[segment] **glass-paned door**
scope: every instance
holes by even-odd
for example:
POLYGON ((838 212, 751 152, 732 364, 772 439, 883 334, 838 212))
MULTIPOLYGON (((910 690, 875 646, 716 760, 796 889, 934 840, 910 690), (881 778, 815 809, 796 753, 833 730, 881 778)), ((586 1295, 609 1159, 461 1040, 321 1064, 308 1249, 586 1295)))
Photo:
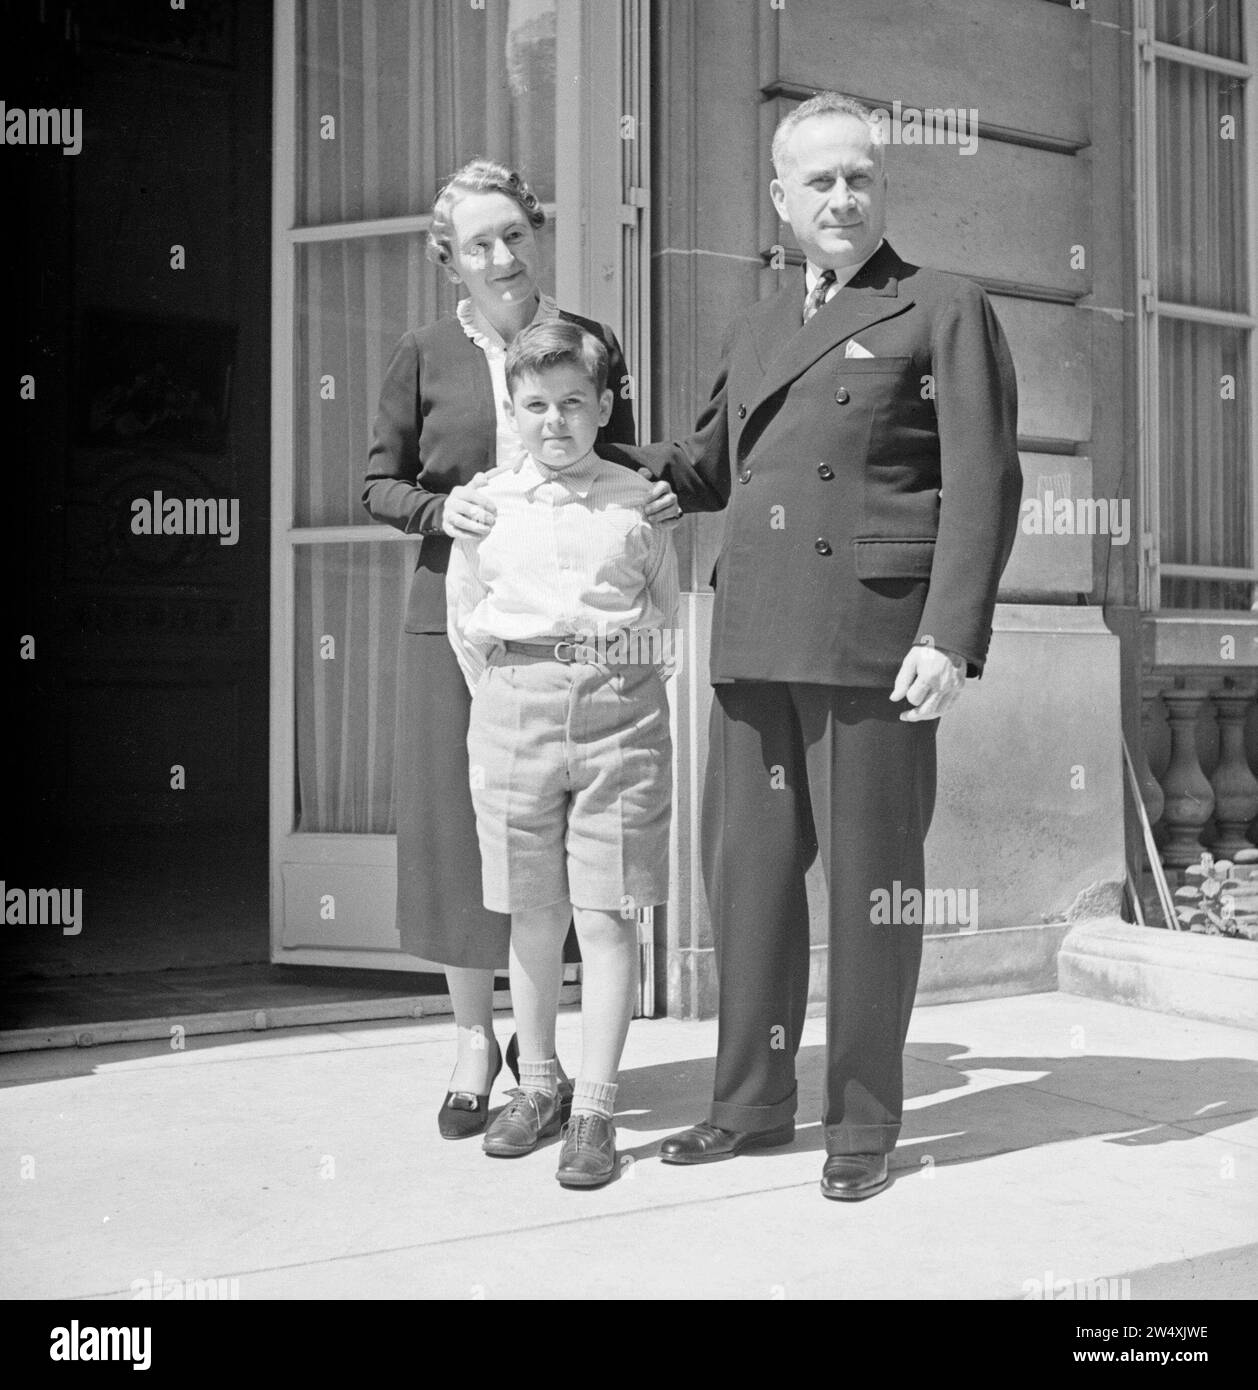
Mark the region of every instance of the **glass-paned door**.
POLYGON ((399 640, 416 541, 372 521, 361 505, 362 476, 384 369, 400 334, 452 310, 455 290, 423 254, 429 207, 440 184, 463 162, 483 154, 521 168, 546 206, 542 280, 570 308, 609 320, 624 337, 624 307, 583 302, 591 238, 584 230, 580 183, 556 169, 561 146, 583 162, 623 158, 615 110, 584 128, 574 148, 569 130, 570 90, 620 93, 622 46, 567 42, 574 30, 588 35, 592 13, 619 34, 626 18, 622 0, 284 0, 277 0, 273 291, 272 802, 272 960, 414 970, 419 963, 401 952, 395 919, 394 756, 399 640))
POLYGON ((1203 5, 1184 0, 1137 0, 1133 12, 1139 69, 1136 124, 1141 308, 1138 331, 1144 531, 1141 574, 1142 606, 1162 610, 1249 610, 1258 608, 1258 490, 1254 446, 1258 431, 1258 353, 1258 190, 1253 132, 1258 109, 1253 46, 1258 4, 1203 5))

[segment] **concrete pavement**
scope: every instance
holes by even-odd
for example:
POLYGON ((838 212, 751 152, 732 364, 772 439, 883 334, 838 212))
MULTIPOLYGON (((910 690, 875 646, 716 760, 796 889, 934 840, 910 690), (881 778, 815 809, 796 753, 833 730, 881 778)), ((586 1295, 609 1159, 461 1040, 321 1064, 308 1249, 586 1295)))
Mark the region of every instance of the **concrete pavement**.
MULTIPOLYGON (((824 1022, 809 1020, 800 1057, 801 1125, 793 1147, 690 1170, 660 1164, 658 1141, 703 1115, 712 1075, 715 1023, 636 1020, 631 1031, 617 1110, 622 1173, 607 1189, 567 1192, 554 1182, 555 1142, 522 1160, 489 1160, 473 1141, 442 1142, 434 1124, 453 1056, 450 1021, 399 1021, 187 1039, 183 1050, 148 1042, 0 1057, 5 1164, 3 1296, 129 1298, 157 1283, 236 1294, 239 1298, 1013 1298, 1103 1290, 1115 1297, 1252 1298, 1258 1291, 1258 1033, 1054 993, 917 1008, 910 1036, 905 1129, 888 1191, 860 1205, 825 1202, 817 1188, 823 1153, 818 1108, 824 1022)), ((559 1052, 572 1071, 580 1052, 578 1013, 560 1017, 559 1052)), ((505 1045, 512 1023, 500 1015, 496 1031, 505 1045)))

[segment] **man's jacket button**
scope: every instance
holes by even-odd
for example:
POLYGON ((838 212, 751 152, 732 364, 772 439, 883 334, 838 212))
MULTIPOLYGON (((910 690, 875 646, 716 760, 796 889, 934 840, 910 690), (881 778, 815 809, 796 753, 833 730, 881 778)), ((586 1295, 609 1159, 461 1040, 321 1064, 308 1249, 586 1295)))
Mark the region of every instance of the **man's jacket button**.
POLYGON ((738 477, 740 483, 745 484, 749 483, 752 477, 752 473, 750 469, 743 468, 739 473, 738 477))
POLYGON ((826 462, 820 462, 817 468, 818 476, 823 480, 829 481, 833 479, 835 475, 831 467, 826 462))
POLYGON ((835 401, 839 404, 846 404, 850 399, 850 394, 846 387, 840 386, 835 393, 835 401))
POLYGON ((737 417, 740 419, 744 419, 748 413, 745 404, 739 404, 737 411, 737 417))
POLYGON ((823 538, 818 538, 815 543, 815 549, 817 553, 823 556, 829 556, 832 552, 832 548, 829 542, 823 538))

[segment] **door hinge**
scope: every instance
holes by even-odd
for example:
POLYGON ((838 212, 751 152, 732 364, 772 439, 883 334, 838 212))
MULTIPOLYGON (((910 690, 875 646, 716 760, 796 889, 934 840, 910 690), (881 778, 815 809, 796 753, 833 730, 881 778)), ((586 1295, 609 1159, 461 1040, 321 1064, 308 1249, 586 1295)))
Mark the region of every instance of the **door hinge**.
POLYGON ((620 205, 619 212, 620 220, 624 225, 636 226, 642 213, 650 209, 650 195, 648 189, 632 186, 626 190, 625 199, 620 205))

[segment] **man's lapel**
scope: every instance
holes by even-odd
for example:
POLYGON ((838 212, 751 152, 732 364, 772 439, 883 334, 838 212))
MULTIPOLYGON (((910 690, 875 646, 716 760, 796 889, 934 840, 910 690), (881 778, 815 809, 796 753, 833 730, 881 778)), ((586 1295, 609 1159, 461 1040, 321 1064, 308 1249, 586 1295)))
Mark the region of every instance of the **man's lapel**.
POLYGON ((804 296, 802 280, 792 277, 787 286, 771 299, 758 306, 753 326, 753 340, 761 371, 770 370, 775 358, 792 336, 800 331, 804 296))
POLYGON ((766 372, 749 406, 749 414, 790 383, 835 346, 877 322, 898 315, 913 305, 913 299, 899 294, 899 281, 902 262, 886 242, 847 285, 838 291, 807 324, 801 324, 804 295, 802 277, 772 304, 757 334, 757 349, 766 372))

